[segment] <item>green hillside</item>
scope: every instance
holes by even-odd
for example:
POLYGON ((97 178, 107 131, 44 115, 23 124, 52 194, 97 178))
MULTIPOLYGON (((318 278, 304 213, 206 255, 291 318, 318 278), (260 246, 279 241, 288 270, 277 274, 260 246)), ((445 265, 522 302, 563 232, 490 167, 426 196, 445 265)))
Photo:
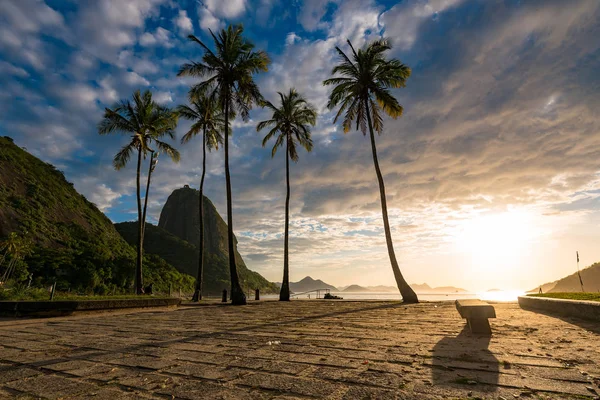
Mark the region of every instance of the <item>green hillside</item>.
MULTIPOLYGON (((72 183, 66 180, 63 173, 50 164, 42 161, 14 144, 10 137, 0 137, 0 243, 13 234, 17 234, 23 242, 29 243, 31 251, 18 266, 12 275, 13 281, 24 281, 32 272, 34 286, 48 285, 56 280, 58 289, 102 293, 127 292, 133 283, 135 250, 125 242, 112 223, 98 208, 75 190, 72 183)), ((148 256, 146 260, 144 274, 146 284, 155 283, 155 290, 166 290, 170 284, 188 291, 192 288, 193 278, 180 273, 173 267, 157 256, 148 256)), ((0 277, 6 268, 10 255, 0 265, 0 277)))
MULTIPOLYGON (((596 292, 600 291, 600 263, 595 263, 590 266, 581 270, 580 274, 583 282, 585 291, 588 292, 596 292)), ((557 281, 550 291, 551 292, 581 292, 581 287, 580 282, 576 272, 570 275, 557 281)))

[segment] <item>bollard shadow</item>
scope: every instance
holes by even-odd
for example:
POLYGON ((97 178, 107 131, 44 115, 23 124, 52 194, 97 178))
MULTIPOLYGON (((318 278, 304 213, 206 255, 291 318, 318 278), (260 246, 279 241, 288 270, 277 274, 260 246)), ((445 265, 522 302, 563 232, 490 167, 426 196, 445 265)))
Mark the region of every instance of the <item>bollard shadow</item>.
POLYGON ((491 335, 472 334, 467 325, 457 336, 447 336, 437 342, 433 349, 432 372, 433 384, 437 386, 450 386, 463 385, 475 388, 481 384, 487 386, 477 388, 485 392, 496 391, 499 379, 499 361, 489 349, 491 335))

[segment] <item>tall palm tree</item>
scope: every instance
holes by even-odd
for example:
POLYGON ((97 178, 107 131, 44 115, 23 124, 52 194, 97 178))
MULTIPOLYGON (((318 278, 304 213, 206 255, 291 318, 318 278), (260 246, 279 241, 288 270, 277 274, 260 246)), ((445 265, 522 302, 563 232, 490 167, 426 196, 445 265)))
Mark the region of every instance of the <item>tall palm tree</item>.
POLYGON ((277 137, 272 150, 272 158, 276 153, 277 149, 285 144, 286 150, 286 193, 285 216, 284 245, 284 269, 279 301, 290 301, 289 276, 289 211, 290 191, 289 160, 298 161, 297 145, 300 145, 310 152, 313 146, 309 124, 314 126, 316 122, 317 112, 293 87, 288 94, 279 93, 281 104, 279 108, 267 101, 261 104, 273 112, 271 119, 260 122, 257 126, 257 132, 267 127, 271 128, 262 141, 263 148, 271 138, 277 137))
POLYGON ((134 151, 137 151, 136 189, 138 212, 138 232, 137 255, 135 282, 136 294, 143 294, 142 260, 143 254, 143 243, 145 227, 145 216, 151 175, 156 165, 154 150, 150 147, 155 144, 157 151, 167 154, 173 161, 178 162, 180 158, 179 152, 161 139, 166 136, 172 139, 175 137, 175 130, 177 123, 177 114, 168 108, 158 105, 152 98, 152 93, 148 90, 142 94, 139 90, 133 93, 133 103, 126 99, 115 105, 112 109, 106 108, 103 119, 98 126, 98 132, 102 135, 113 133, 130 134, 132 139, 114 156, 113 165, 116 170, 122 169, 128 162, 134 151), (146 188, 144 209, 142 210, 140 181, 141 175, 142 159, 146 159, 149 152, 151 156, 146 188))
POLYGON ((238 112, 244 121, 249 121, 249 112, 253 104, 259 103, 262 99, 259 89, 253 79, 253 74, 268 71, 269 57, 264 51, 254 51, 254 45, 243 36, 243 25, 230 26, 216 35, 210 30, 214 43, 214 51, 193 35, 187 36, 190 40, 200 45, 204 53, 201 62, 195 62, 187 63, 181 66, 178 76, 193 76, 205 79, 201 82, 192 87, 190 93, 194 97, 198 97, 204 94, 217 97, 221 107, 224 111, 225 124, 224 147, 227 202, 228 247, 231 284, 231 296, 232 304, 239 305, 246 304, 246 297, 240 285, 235 258, 230 174, 229 167, 229 119, 235 117, 238 112))
POLYGON ((202 134, 202 171, 199 188, 199 252, 197 278, 193 297, 192 301, 197 302, 202 299, 203 273, 204 249, 204 224, 203 187, 205 178, 206 162, 206 150, 218 149, 219 144, 223 143, 223 138, 221 133, 224 129, 224 116, 217 102, 213 99, 206 96, 200 98, 191 100, 191 105, 179 105, 176 110, 180 116, 194 122, 187 133, 182 137, 181 142, 183 144, 188 142, 194 137, 200 133, 202 134))
POLYGON ((356 51, 348 39, 348 44, 352 52, 352 60, 336 45, 336 49, 340 57, 340 63, 333 68, 332 73, 333 77, 324 81, 324 85, 335 85, 329 97, 328 108, 332 109, 339 105, 340 106, 335 118, 334 123, 344 114, 342 123, 345 134, 351 129, 352 123, 356 120, 356 130, 361 130, 364 135, 369 131, 374 164, 379 185, 384 227, 389 257, 398 287, 405 303, 417 303, 418 299, 416 294, 407 283, 401 273, 394 251, 388 217, 385 189, 383 178, 379 165, 376 148, 374 130, 381 134, 383 130, 382 111, 394 119, 402 116, 403 108, 392 94, 389 89, 404 87, 411 72, 410 68, 396 59, 387 59, 385 53, 391 49, 390 43, 384 39, 375 41, 356 51))

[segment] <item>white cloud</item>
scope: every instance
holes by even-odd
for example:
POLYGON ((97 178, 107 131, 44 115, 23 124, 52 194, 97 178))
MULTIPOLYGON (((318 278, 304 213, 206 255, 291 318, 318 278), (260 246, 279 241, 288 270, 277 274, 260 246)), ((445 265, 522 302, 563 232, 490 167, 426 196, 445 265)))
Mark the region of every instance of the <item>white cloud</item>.
POLYGON ((406 1, 396 5, 382 15, 381 19, 386 28, 386 36, 393 40, 394 45, 402 49, 409 49, 416 40, 418 29, 422 23, 429 19, 450 8, 458 5, 465 0, 431 0, 427 1, 406 1))
POLYGON ((12 65, 12 64, 5 61, 0 61, 0 75, 11 75, 23 78, 25 78, 29 76, 28 72, 22 68, 12 65))
POLYGON ((330 3, 334 3, 334 1, 328 0, 305 0, 302 5, 298 19, 303 28, 308 31, 314 31, 321 28, 325 28, 327 25, 320 22, 326 13, 327 7, 330 3))
POLYGON ((199 24, 202 30, 206 30, 211 29, 209 30, 215 31, 219 29, 224 24, 207 8, 201 8, 198 10, 199 20, 199 24))
POLYGON ((62 15, 53 9, 46 5, 44 1, 26 0, 19 0, 18 2, 6 1, 0 2, 0 14, 9 21, 10 25, 15 29, 21 32, 34 33, 38 32, 42 29, 48 30, 49 35, 56 34, 60 30, 64 29, 64 19, 62 15))
POLYGON ((161 91, 153 93, 153 98, 157 103, 162 104, 169 103, 173 102, 172 93, 170 92, 162 92, 161 91))
POLYGON ((186 34, 191 33, 193 30, 193 26, 192 21, 187 15, 187 14, 186 10, 179 10, 177 17, 175 17, 174 22, 174 23, 177 27, 180 33, 185 35, 186 34))
POLYGON ((123 47, 133 45, 137 40, 136 30, 144 26, 146 19, 154 15, 158 10, 158 6, 166 0, 131 0, 127 1, 115 0, 96 0, 82 3, 77 16, 77 22, 74 27, 75 30, 84 50, 106 61, 114 61, 123 47))
POLYGON ((287 45, 291 45, 295 43, 296 41, 300 41, 301 39, 300 37, 293 32, 290 32, 286 37, 286 43, 287 45))
POLYGON ((209 10, 215 15, 219 17, 228 19, 233 18, 239 17, 245 11, 246 7, 246 0, 205 0, 204 3, 205 7, 209 10))
POLYGON ((130 71, 130 72, 125 73, 125 77, 124 81, 128 84, 132 86, 140 85, 145 86, 149 86, 150 82, 146 79, 135 72, 130 71))
POLYGON ((159 45, 168 48, 172 48, 174 45, 171 40, 171 35, 172 35, 170 31, 159 26, 154 33, 148 32, 143 33, 140 37, 139 42, 142 46, 150 46, 159 45))

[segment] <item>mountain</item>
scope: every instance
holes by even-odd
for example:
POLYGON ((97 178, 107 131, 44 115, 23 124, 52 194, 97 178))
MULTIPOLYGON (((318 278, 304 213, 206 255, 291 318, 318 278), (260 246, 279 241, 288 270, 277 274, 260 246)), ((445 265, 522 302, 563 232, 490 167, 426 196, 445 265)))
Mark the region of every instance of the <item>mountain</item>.
POLYGON ((424 294, 433 293, 449 294, 452 293, 468 293, 468 291, 464 289, 451 286, 434 287, 434 288, 430 287, 428 284, 424 283, 422 284, 410 284, 411 288, 416 291, 415 292, 424 294))
MULTIPOLYGON (((32 251, 17 267, 12 279, 23 282, 32 273, 34 286, 44 286, 56 281, 58 290, 72 289, 79 292, 114 293, 126 291, 132 287, 135 267, 135 250, 123 240, 109 219, 92 203, 74 189, 73 184, 66 180, 63 173, 50 164, 42 161, 19 147, 8 137, 0 137, 0 242, 15 234, 23 240, 32 251)), ((146 284, 155 283, 155 290, 165 290, 170 285, 187 290, 192 288, 193 278, 180 273, 163 260, 155 256, 148 256, 145 261, 144 276, 146 284)), ((4 273, 4 265, 0 264, 0 271, 4 273)))
POLYGON ((367 292, 371 291, 367 288, 357 285, 351 285, 342 290, 342 292, 346 292, 361 293, 367 292))
POLYGON ((377 286, 368 286, 365 288, 369 291, 374 292, 398 292, 398 288, 393 286, 389 286, 379 285, 377 286))
POLYGON ((305 292, 320 289, 329 289, 337 292, 339 290, 335 287, 326 283, 318 279, 316 280, 308 276, 297 282, 290 282, 290 290, 295 293, 305 292))
MULTIPOLYGON (((147 252, 160 256, 176 267, 180 271, 196 276, 197 268, 199 233, 199 214, 198 210, 199 192, 187 186, 177 189, 171 193, 161 212, 158 226, 149 225, 145 234, 145 248, 147 252)), ((218 294, 224 289, 230 287, 228 250, 227 225, 219 214, 211 201, 205 195, 203 199, 205 231, 205 240, 204 245, 206 266, 204 273, 206 293, 218 294)), ((234 236, 236 262, 242 287, 247 290, 259 289, 263 292, 278 292, 277 286, 267 280, 259 274, 248 269, 237 249, 237 240, 234 236)), ((122 225, 117 227, 130 244, 135 240, 135 227, 122 225)))
POLYGON ((410 287, 416 292, 422 292, 431 291, 432 289, 430 286, 425 283, 421 284, 410 284, 410 287))
MULTIPOLYGON (((581 292, 581 287, 579 278, 576 272, 557 281, 542 285, 542 289, 544 293, 549 292, 581 292)), ((584 268, 580 272, 583 283, 584 289, 587 292, 595 292, 600 291, 600 262, 597 262, 588 267, 584 268)), ((537 293, 540 287, 532 289, 531 292, 537 293)))

